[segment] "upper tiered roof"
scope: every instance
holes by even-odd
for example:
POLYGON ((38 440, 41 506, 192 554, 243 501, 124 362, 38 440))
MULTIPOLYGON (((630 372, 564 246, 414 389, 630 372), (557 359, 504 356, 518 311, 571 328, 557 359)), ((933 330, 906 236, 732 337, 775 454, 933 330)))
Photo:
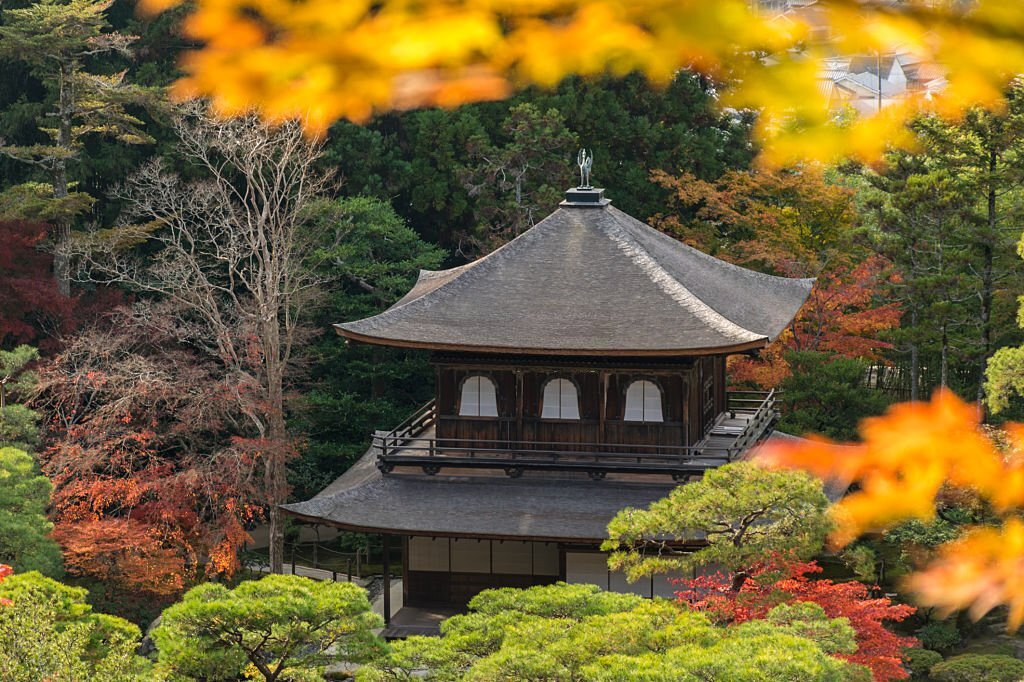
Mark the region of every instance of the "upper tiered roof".
POLYGON ((392 307, 373 317, 336 325, 339 334, 354 340, 390 346, 497 353, 623 356, 683 356, 741 351, 763 347, 787 326, 808 296, 814 280, 782 278, 748 270, 714 258, 661 233, 610 205, 599 190, 570 190, 562 207, 508 244, 468 265, 441 271, 422 271, 414 288, 392 307))

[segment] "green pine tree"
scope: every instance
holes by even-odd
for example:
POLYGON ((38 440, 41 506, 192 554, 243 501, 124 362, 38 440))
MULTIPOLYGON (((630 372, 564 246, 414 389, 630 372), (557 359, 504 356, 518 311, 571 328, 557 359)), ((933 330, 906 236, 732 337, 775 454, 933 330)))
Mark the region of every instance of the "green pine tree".
POLYGON ((23 9, 6 10, 0 18, 0 58, 27 63, 32 74, 43 82, 52 108, 37 126, 47 141, 33 144, 11 144, 0 141, 0 154, 35 167, 46 180, 9 188, 16 200, 0 197, 0 207, 4 207, 8 217, 47 220, 54 225, 53 240, 55 247, 54 272, 59 291, 66 295, 70 292, 72 269, 68 247, 75 218, 90 209, 95 199, 78 190, 70 171, 71 165, 81 154, 88 139, 97 136, 110 138, 125 144, 144 144, 152 141, 133 109, 154 102, 155 91, 127 83, 124 73, 99 73, 91 68, 91 59, 113 53, 128 55, 134 38, 111 30, 106 15, 113 0, 42 0, 23 9))

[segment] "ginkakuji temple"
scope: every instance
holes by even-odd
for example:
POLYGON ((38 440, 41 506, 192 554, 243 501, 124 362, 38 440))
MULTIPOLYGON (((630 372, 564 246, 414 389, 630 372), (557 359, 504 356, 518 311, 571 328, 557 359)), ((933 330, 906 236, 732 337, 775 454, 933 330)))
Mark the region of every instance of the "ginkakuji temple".
POLYGON ((400 636, 422 631, 402 611, 455 612, 482 589, 500 586, 524 587, 558 581, 595 583, 607 589, 670 596, 673 587, 665 578, 628 584, 622 574, 610 573, 599 547, 611 518, 624 507, 645 507, 691 477, 740 457, 770 434, 777 416, 773 393, 727 392, 726 357, 765 348, 790 323, 808 296, 814 280, 781 278, 744 269, 695 250, 615 208, 600 188, 569 189, 559 209, 514 240, 472 263, 443 271, 423 271, 411 291, 388 309, 373 317, 336 325, 338 333, 350 341, 428 351, 436 373, 436 398, 397 427, 373 434, 371 448, 352 468, 312 499, 283 506, 286 512, 306 522, 394 538, 403 544, 402 606, 385 634, 400 636))

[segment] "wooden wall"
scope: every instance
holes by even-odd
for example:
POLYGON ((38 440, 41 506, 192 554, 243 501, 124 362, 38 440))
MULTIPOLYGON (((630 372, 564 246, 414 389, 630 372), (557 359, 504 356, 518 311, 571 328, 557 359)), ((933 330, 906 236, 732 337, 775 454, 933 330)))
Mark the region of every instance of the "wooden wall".
POLYGON ((701 438, 713 419, 725 409, 725 357, 712 357, 678 360, 672 363, 574 361, 570 359, 554 359, 463 357, 449 355, 434 358, 437 374, 438 438, 485 442, 526 441, 561 444, 551 449, 574 449, 585 444, 659 445, 676 446, 693 444, 701 438), (627 388, 635 380, 653 381, 661 391, 664 423, 627 422, 623 419, 627 388), (458 416, 462 384, 466 378, 477 375, 487 376, 497 387, 498 418, 458 416), (555 378, 568 379, 576 385, 579 396, 580 421, 541 419, 543 390, 546 383, 555 378))
POLYGON ((553 583, 560 579, 559 547, 555 544, 539 542, 411 537, 405 539, 404 556, 403 603, 409 606, 464 605, 481 590, 498 587, 515 587, 520 588, 553 583))

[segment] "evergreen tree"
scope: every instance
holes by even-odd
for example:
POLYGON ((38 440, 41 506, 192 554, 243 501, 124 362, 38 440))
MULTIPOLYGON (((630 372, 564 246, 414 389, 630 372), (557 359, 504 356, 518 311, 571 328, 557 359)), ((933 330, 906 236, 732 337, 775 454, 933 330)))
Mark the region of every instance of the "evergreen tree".
POLYGON ((39 353, 34 347, 21 345, 10 351, 0 350, 0 447, 8 446, 28 449, 37 446, 39 440, 38 417, 37 413, 19 401, 26 400, 35 383, 35 373, 29 370, 30 366, 39 359, 39 353))
POLYGON ((346 469, 365 451, 372 431, 398 423, 433 395, 432 373, 422 352, 346 343, 330 332, 333 324, 376 314, 399 299, 411 288, 420 269, 438 269, 445 253, 421 240, 385 201, 364 197, 319 202, 309 210, 309 221, 331 235, 317 255, 321 275, 335 283, 317 313, 314 325, 325 332, 304 350, 310 378, 292 415, 291 425, 307 436, 301 458, 290 465, 290 478, 297 498, 304 499, 315 494, 346 469))
POLYGON ((70 164, 80 156, 88 139, 94 136, 109 137, 126 144, 144 144, 152 140, 143 130, 143 123, 132 111, 134 106, 148 102, 152 95, 146 90, 127 83, 124 73, 102 73, 90 68, 90 59, 109 53, 129 54, 134 38, 111 30, 105 15, 113 0, 43 0, 23 9, 6 10, 0 28, 0 57, 25 62, 33 75, 43 82, 53 109, 38 121, 39 130, 49 141, 23 144, 0 144, 0 154, 34 166, 46 179, 46 183, 29 183, 12 190, 22 195, 18 201, 6 201, 15 218, 44 219, 53 223, 55 248, 54 273, 60 293, 69 295, 72 272, 68 244, 74 219, 92 207, 93 198, 77 189, 70 172, 70 164))
POLYGON ((48 576, 58 577, 63 573, 60 547, 49 535, 53 525, 46 518, 46 511, 52 486, 46 478, 40 474, 31 456, 21 450, 8 447, 0 447, 0 563, 11 565, 17 572, 38 571, 48 576))
POLYGON ((781 431, 795 435, 817 434, 840 440, 855 440, 858 426, 862 418, 882 414, 889 401, 885 394, 864 386, 867 363, 857 359, 841 357, 819 352, 804 351, 787 353, 787 360, 794 372, 781 383, 783 417, 778 427, 781 431))
POLYGON ((463 235, 466 243, 460 243, 459 250, 468 255, 482 255, 488 253, 522 233, 556 209, 566 188, 574 185, 572 169, 568 161, 577 145, 577 137, 566 128, 561 115, 556 109, 540 110, 527 102, 513 107, 502 124, 502 131, 509 140, 504 144, 494 144, 481 135, 469 141, 470 163, 457 173, 473 201, 475 225, 470 233, 463 235))

